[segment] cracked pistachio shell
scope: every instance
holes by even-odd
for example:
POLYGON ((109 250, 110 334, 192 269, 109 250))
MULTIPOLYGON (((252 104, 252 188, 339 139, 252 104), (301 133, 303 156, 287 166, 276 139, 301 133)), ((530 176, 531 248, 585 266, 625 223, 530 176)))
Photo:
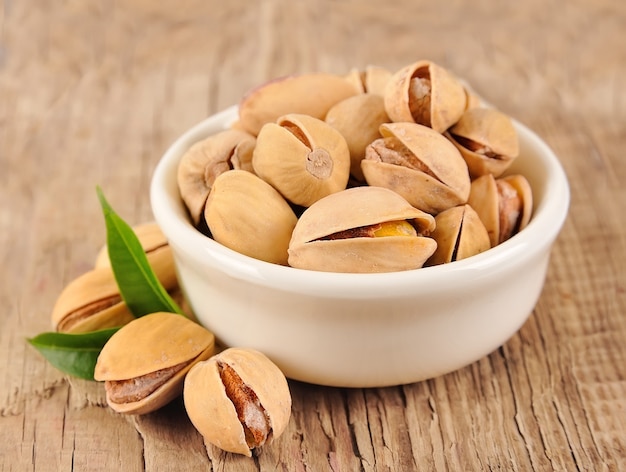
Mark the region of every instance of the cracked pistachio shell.
POLYGON ((364 186, 351 188, 324 198, 315 203, 302 214, 294 230, 289 248, 289 264, 293 267, 312 270, 335 272, 388 272, 420 268, 437 247, 435 241, 427 236, 434 228, 434 217, 411 206, 404 198, 392 191, 381 187, 364 186), (374 237, 351 237, 331 238, 338 233, 351 232, 356 229, 398 221, 407 221, 416 229, 415 234, 374 237))
POLYGON ((287 250, 292 230, 296 223, 297 217, 287 202, 273 187, 252 173, 240 170, 232 170, 222 174, 216 178, 205 208, 205 220, 214 240, 223 245, 242 254, 265 261, 285 265, 287 261, 287 250))
POLYGON ((506 240, 527 226, 531 216, 533 204, 532 190, 526 178, 518 174, 496 179, 492 174, 486 174, 472 181, 470 194, 468 202, 476 211, 488 232, 492 248, 506 240))
POLYGON ((163 312, 157 312, 136 319, 124 326, 112 336, 103 348, 98 357, 93 377, 99 381, 104 381, 108 404, 116 412, 128 414, 145 414, 160 408, 181 394, 183 390, 184 377, 195 364, 210 357, 214 352, 214 335, 203 327, 181 315, 163 312), (132 397, 125 401, 115 400, 114 393, 117 388, 130 389, 125 395, 132 397))
POLYGON ((180 194, 195 225, 200 223, 206 201, 214 181, 219 174, 231 169, 238 169, 252 171, 251 161, 253 149, 255 145, 255 138, 248 133, 240 130, 229 129, 210 136, 192 145, 181 158, 177 171, 177 181, 180 194))
POLYGON ((437 248, 431 258, 425 264, 429 266, 460 260, 485 251, 490 248, 489 236, 483 224, 475 211, 466 204, 445 210, 435 217, 436 227, 432 234, 437 243, 437 248))
POLYGON ((492 108, 483 108, 479 107, 469 109, 462 115, 458 122, 447 131, 445 135, 460 151, 468 166, 472 178, 491 173, 497 178, 508 168, 519 153, 518 137, 511 119, 506 115, 492 108))
POLYGON ((369 65, 362 71, 354 67, 347 76, 347 78, 354 86, 358 90, 362 93, 369 93, 384 96, 386 86, 392 74, 390 71, 382 67, 369 65))
POLYGON ((357 180, 361 182, 365 181, 361 167, 361 161, 365 154, 366 147, 374 140, 381 137, 379 130, 380 125, 389 121, 385 110, 382 96, 369 93, 366 93, 350 97, 338 103, 329 110, 325 121, 341 133, 345 139, 349 149, 351 162, 350 173, 357 180))
POLYGON ((367 148, 365 158, 361 163, 362 170, 368 185, 389 188, 404 197, 411 205, 428 213, 435 214, 448 208, 466 203, 470 189, 470 178, 466 164, 459 152, 444 136, 425 126, 414 123, 387 123, 380 126, 382 138, 371 143, 367 148))
POLYGON ((289 76, 270 81, 248 92, 242 99, 239 105, 239 120, 235 126, 256 136, 266 123, 274 123, 281 116, 292 113, 306 114, 322 120, 330 108, 336 103, 360 92, 353 83, 344 77, 325 73, 315 73, 289 76))
MULTIPOLYGON (((132 228, 140 243, 145 252, 149 253, 169 244, 168 241, 158 225, 154 222, 148 222, 143 224, 137 225, 132 228)), ((97 254, 94 266, 95 268, 110 267, 110 262, 107 245, 104 245, 97 254)))
POLYGON ((349 178, 350 164, 350 152, 345 138, 335 129, 324 121, 307 115, 297 114, 289 114, 279 118, 276 123, 268 123, 262 129, 257 138, 257 143, 253 155, 253 166, 256 174, 275 188, 289 201, 297 205, 307 207, 326 195, 345 189, 349 178))
MULTIPOLYGON (((72 281, 63 289, 56 301, 52 311, 51 318, 53 326, 56 331, 70 333, 82 333, 107 328, 120 326, 132 321, 134 317, 122 299, 110 265, 93 269, 83 274, 72 281)), ((147 253, 146 256, 158 279, 168 292, 178 289, 178 283, 171 248, 167 245, 147 253)))
POLYGON ((286 378, 279 368, 263 354, 255 350, 239 348, 229 348, 192 368, 185 380, 183 397, 186 410, 191 421, 206 441, 226 451, 251 457, 251 450, 270 443, 281 435, 287 427, 291 413, 291 396, 286 378))
POLYGON ((465 89, 461 82, 446 69, 428 60, 421 60, 398 70, 389 80, 385 93, 385 106, 388 114, 393 122, 414 122, 430 127, 441 134, 459 119, 466 108, 467 100, 465 89))

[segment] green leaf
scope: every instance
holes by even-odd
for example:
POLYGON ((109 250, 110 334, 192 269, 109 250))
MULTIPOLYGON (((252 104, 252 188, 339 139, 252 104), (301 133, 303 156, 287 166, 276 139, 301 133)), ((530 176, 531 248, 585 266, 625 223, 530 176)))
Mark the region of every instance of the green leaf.
POLYGON ((102 348, 109 339, 119 328, 111 328, 103 330, 80 334, 72 334, 52 332, 43 333, 26 340, 33 346, 54 366, 65 373, 88 380, 93 380, 95 366, 99 354, 102 348))
POLYGON ((122 297, 134 316, 139 317, 153 312, 164 311, 182 314, 182 310, 169 295, 153 272, 140 242, 132 229, 110 206, 101 189, 97 186, 97 191, 105 219, 107 231, 107 245, 112 269, 122 297))

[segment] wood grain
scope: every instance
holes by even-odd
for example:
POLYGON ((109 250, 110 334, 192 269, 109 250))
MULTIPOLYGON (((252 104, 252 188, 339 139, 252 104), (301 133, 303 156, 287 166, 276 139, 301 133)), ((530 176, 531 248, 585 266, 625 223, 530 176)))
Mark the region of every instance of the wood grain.
POLYGON ((0 0, 0 306, 0 471, 78 470, 83 471, 231 470, 350 471, 415 470, 626 471, 626 186, 626 85, 626 3, 610 0, 530 0, 526 2, 460 2, 324 0, 313 2, 281 0, 249 1, 186 0, 164 3, 136 0, 123 2, 87 1, 0 0), (248 89, 280 74, 315 71, 342 73, 374 63, 393 70, 423 57, 437 61, 467 80, 481 95, 535 130, 556 151, 568 175, 572 193, 570 215, 554 247, 544 291, 530 319, 506 344, 482 360, 451 374, 415 384, 377 389, 337 389, 292 382, 293 414, 285 435, 250 459, 225 453, 204 443, 187 418, 180 400, 144 417, 120 417, 106 408, 101 385, 67 378, 44 361, 24 340, 50 328, 49 312, 62 287, 90 267, 104 240, 104 229, 94 188, 100 184, 115 209, 131 224, 152 219, 147 192, 151 174, 163 151, 179 134, 208 115, 237 102, 248 89))

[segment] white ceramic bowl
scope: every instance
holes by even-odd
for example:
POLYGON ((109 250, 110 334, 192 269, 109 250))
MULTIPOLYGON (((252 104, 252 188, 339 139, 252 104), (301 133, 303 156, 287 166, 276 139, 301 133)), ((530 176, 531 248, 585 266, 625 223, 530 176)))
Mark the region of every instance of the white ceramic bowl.
POLYGON ((324 385, 354 387, 388 386, 415 382, 450 372, 476 361, 499 347, 520 328, 534 308, 543 287, 551 247, 565 220, 569 203, 569 189, 566 177, 556 156, 540 138, 520 123, 514 122, 520 138, 521 153, 508 173, 523 172, 533 188, 535 204, 532 221, 522 232, 487 252, 453 263, 403 272, 376 274, 351 274, 308 271, 266 263, 234 252, 200 233, 191 224, 177 190, 176 169, 180 157, 191 144, 228 126, 236 119, 237 109, 232 107, 205 120, 181 136, 166 152, 155 170, 151 185, 151 202, 154 216, 172 246, 180 282, 189 302, 200 322, 215 333, 217 339, 226 346, 253 347, 265 353, 292 379, 324 385))

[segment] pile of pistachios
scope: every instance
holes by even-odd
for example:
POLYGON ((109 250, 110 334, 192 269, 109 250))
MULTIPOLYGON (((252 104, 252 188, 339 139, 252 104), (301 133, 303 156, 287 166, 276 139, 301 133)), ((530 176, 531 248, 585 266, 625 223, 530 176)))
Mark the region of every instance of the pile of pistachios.
POLYGON ((141 415, 153 412, 182 395, 188 417, 206 441, 226 451, 251 456, 253 450, 271 442, 282 434, 288 424, 291 412, 291 398, 288 383, 282 371, 260 351, 243 347, 232 347, 219 351, 213 333, 196 322, 180 294, 172 253, 164 235, 155 223, 129 227, 108 208, 107 227, 115 232, 108 234, 107 244, 98 254, 93 268, 70 282, 58 296, 51 315, 54 332, 41 334, 29 340, 52 364, 71 375, 102 382, 108 406, 120 414, 141 415), (111 226, 111 218, 117 218, 111 226))
MULTIPOLYGON (((271 81, 249 92, 240 102, 237 122, 191 146, 180 159, 177 177, 180 194, 193 224, 216 242, 248 256, 272 263, 310 270, 353 273, 402 271, 461 260, 492 248, 513 236, 528 224, 532 210, 532 191, 524 175, 504 174, 519 153, 518 137, 510 117, 486 105, 449 71, 430 61, 419 61, 393 73, 376 66, 342 76, 321 73, 293 76, 271 81)), ((51 314, 54 331, 29 340, 52 364, 72 375, 104 382, 107 404, 119 414, 149 414, 182 394, 189 418, 207 441, 225 450, 250 456, 252 450, 279 437, 290 421, 291 397, 285 376, 271 360, 258 351, 235 346, 218 353, 213 333, 195 322, 178 285, 171 248, 159 227, 152 223, 131 228, 116 215, 100 193, 108 232, 107 244, 98 255, 93 268, 72 281, 60 293, 51 314)))
POLYGON ((531 188, 524 175, 503 175, 519 153, 518 137, 511 118, 485 103, 447 69, 427 60, 421 60, 393 72, 375 66, 343 76, 321 73, 290 76, 265 83, 246 94, 238 106, 238 120, 227 128, 194 144, 181 158, 177 175, 179 191, 192 222, 205 234, 226 247, 259 260, 304 269, 337 272, 385 272, 406 270, 456 261, 490 249, 523 229, 530 219, 533 205, 531 188))

